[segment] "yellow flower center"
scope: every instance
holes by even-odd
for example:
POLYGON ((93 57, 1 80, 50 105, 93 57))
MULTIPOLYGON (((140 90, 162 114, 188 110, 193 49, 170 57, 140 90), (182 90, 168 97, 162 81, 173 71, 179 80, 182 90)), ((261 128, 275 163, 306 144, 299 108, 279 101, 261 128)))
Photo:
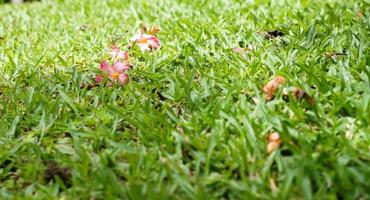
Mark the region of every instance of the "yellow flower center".
POLYGON ((119 75, 117 72, 114 73, 110 76, 114 79, 118 79, 119 75))
POLYGON ((147 41, 147 38, 141 38, 139 41, 139 43, 147 43, 148 39, 147 41))

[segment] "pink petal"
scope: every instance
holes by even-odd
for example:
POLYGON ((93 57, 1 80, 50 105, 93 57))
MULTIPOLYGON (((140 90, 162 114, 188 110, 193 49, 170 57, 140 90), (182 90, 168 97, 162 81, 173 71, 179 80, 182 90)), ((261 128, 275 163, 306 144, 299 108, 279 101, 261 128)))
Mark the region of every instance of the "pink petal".
POLYGON ((119 61, 115 62, 115 63, 113 67, 116 72, 120 74, 124 72, 124 71, 129 69, 129 67, 125 64, 119 61))
POLYGON ((121 59, 128 61, 129 57, 128 52, 126 51, 121 51, 116 45, 112 45, 112 50, 109 52, 107 53, 115 60, 123 60, 121 59))
POLYGON ((118 56, 120 52, 121 51, 117 48, 119 47, 115 47, 113 48, 112 46, 112 49, 109 53, 108 51, 108 56, 109 54, 112 58, 116 59, 118 56))
POLYGON ((142 38, 145 38, 149 40, 149 39, 153 36, 148 34, 144 34, 143 33, 142 38))
POLYGON ((140 47, 141 52, 149 51, 150 49, 149 44, 145 43, 138 43, 139 49, 140 47))
POLYGON ((118 79, 121 85, 127 84, 129 79, 128 78, 128 74, 120 74, 118 79))
POLYGON ((148 35, 148 39, 147 37, 148 40, 158 41, 158 38, 156 36, 148 35))
POLYGON ((160 43, 157 37, 153 36, 151 36, 148 38, 148 42, 151 47, 155 49, 156 49, 160 47, 160 43))
POLYGON ((128 52, 126 51, 119 51, 116 56, 117 59, 122 59, 127 60, 128 58, 128 52))
POLYGON ((106 61, 102 61, 100 65, 100 70, 103 72, 108 73, 109 71, 110 66, 108 62, 106 61))
POLYGON ((124 54, 124 58, 127 62, 129 58, 129 56, 128 51, 125 51, 124 54))
POLYGON ((140 40, 143 36, 141 30, 139 30, 137 34, 130 38, 130 41, 134 42, 140 40))
POLYGON ((95 80, 98 84, 99 83, 102 82, 103 78, 104 77, 100 75, 96 75, 95 80))
POLYGON ((108 73, 107 73, 110 78, 115 72, 116 74, 116 70, 112 67, 114 66, 111 66, 108 71, 108 73))

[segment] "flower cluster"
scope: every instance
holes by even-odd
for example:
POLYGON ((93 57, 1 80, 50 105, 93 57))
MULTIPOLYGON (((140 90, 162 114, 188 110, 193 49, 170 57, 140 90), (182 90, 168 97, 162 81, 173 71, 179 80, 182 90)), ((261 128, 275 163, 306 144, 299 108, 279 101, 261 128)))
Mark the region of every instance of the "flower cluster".
MULTIPOLYGON (((111 63, 106 60, 101 61, 100 66, 100 74, 96 75, 95 79, 97 83, 102 83, 106 78, 108 81, 108 86, 112 86, 114 84, 124 85, 128 83, 129 79, 128 71, 132 65, 130 64, 129 59, 129 51, 123 51, 116 45, 112 45, 111 49, 108 53, 110 56, 111 63)), ((130 38, 130 43, 131 41, 130 47, 134 46, 136 44, 142 52, 148 51, 152 51, 160 48, 160 42, 156 35, 159 30, 155 25, 147 32, 145 27, 140 29, 137 34, 130 38)))
MULTIPOLYGON (((315 99, 311 96, 304 90, 298 87, 284 87, 282 92, 283 98, 285 101, 289 101, 291 96, 292 98, 296 100, 301 101, 305 100, 307 103, 308 107, 312 107, 315 103, 315 99)), ((284 77, 280 76, 276 76, 266 84, 262 89, 265 94, 265 100, 268 101, 272 100, 279 89, 280 88, 286 83, 286 79, 284 77)), ((270 154, 276 150, 281 146, 282 142, 280 135, 277 131, 268 135, 268 141, 266 149, 267 153, 270 154)), ((313 88, 317 88, 314 85, 310 87, 313 88)))

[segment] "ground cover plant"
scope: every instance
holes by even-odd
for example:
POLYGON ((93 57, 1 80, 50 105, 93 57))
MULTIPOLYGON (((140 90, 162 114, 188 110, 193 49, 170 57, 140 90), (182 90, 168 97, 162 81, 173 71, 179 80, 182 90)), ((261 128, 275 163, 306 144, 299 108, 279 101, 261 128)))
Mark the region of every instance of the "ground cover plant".
POLYGON ((369 1, 315 0, 248 1, 228 0, 140 0, 134 1, 106 0, 58 0, 27 3, 18 5, 0 4, 0 199, 370 199, 370 180, 370 112, 369 1), (138 29, 151 36, 138 36, 138 29))

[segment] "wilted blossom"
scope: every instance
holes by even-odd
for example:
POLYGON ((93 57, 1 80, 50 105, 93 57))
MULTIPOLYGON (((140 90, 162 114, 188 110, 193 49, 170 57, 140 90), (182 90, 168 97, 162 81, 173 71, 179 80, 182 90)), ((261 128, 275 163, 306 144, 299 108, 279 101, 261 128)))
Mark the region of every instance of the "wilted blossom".
POLYGON ((100 65, 100 70, 102 73, 101 75, 97 75, 96 78, 96 82, 98 83, 102 82, 105 77, 109 79, 110 80, 109 84, 118 83, 121 85, 123 85, 127 83, 128 81, 128 77, 127 70, 130 68, 125 63, 118 61, 115 62, 114 65, 111 66, 107 61, 102 61, 100 65))
MULTIPOLYGON (((157 26, 152 26, 148 32, 147 33, 152 35, 156 35, 160 30, 157 26)), ((146 29, 145 27, 144 29, 146 29)))
POLYGON ((282 143, 280 137, 279 133, 275 132, 273 133, 272 133, 268 136, 267 153, 269 154, 276 150, 281 144, 282 143))
POLYGON ((263 90, 266 94, 265 98, 267 101, 272 99, 277 90, 278 86, 285 83, 285 78, 281 76, 276 76, 276 77, 267 83, 263 88, 263 90))
POLYGON ((314 102, 314 98, 309 95, 306 91, 300 88, 295 88, 293 91, 293 93, 296 98, 296 99, 300 100, 304 99, 311 105, 313 105, 315 101, 314 102))
POLYGON ((131 42, 135 42, 139 47, 142 52, 158 49, 160 46, 160 42, 158 38, 154 35, 143 33, 142 29, 141 31, 140 29, 137 34, 133 36, 130 40, 131 42))

